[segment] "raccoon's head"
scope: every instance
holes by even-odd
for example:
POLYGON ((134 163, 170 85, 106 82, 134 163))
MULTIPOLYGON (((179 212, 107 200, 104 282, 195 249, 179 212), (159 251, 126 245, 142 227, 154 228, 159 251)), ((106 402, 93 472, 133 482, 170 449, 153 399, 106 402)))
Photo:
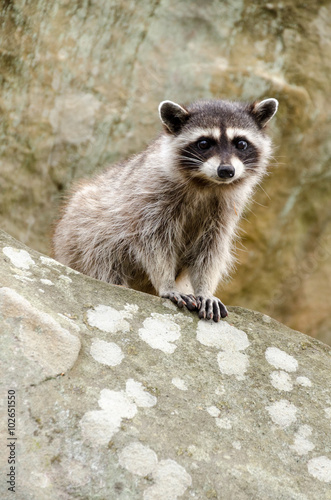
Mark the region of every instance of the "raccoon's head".
POLYGON ((278 103, 276 99, 271 98, 251 104, 218 100, 212 101, 199 101, 186 108, 171 101, 163 101, 159 106, 159 114, 168 137, 168 143, 171 149, 175 148, 175 154, 179 168, 187 177, 196 179, 205 184, 215 183, 223 185, 238 182, 244 179, 261 177, 266 169, 267 160, 270 154, 271 142, 265 133, 265 127, 277 111, 278 103))

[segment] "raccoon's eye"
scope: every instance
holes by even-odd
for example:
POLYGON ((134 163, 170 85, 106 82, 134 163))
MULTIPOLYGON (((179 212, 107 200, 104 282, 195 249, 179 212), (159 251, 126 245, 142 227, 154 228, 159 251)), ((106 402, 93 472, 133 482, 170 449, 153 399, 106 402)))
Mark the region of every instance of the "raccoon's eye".
POLYGON ((236 142, 236 148, 240 150, 244 150, 247 149, 248 145, 248 143, 244 140, 240 140, 236 142))
POLYGON ((198 141, 197 140, 197 145, 200 150, 205 150, 209 149, 212 145, 212 142, 210 140, 206 139, 202 139, 198 141))

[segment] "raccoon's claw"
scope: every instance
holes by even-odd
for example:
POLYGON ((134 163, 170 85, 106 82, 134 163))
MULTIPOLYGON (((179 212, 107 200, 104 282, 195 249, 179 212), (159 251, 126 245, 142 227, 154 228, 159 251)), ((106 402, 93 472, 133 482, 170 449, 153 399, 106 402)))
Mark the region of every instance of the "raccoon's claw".
POLYGON ((184 302, 180 294, 175 292, 168 292, 163 294, 162 293, 162 297, 170 300, 176 305, 180 308, 183 308, 184 306, 184 302))
POLYGON ((183 299, 188 310, 193 311, 197 309, 197 305, 196 298, 192 295, 191 294, 187 295, 181 294, 181 296, 183 299))
POLYGON ((172 302, 180 308, 182 308, 186 306, 188 310, 192 311, 197 309, 197 303, 195 298, 193 295, 189 295, 181 294, 177 292, 169 292, 164 294, 163 293, 162 297, 170 299, 172 302))
POLYGON ((225 318, 228 314, 227 310, 223 303, 219 299, 215 297, 210 298, 206 298, 202 296, 197 296, 197 307, 199 311, 199 318, 208 320, 212 319, 216 322, 219 322, 221 318, 225 318))

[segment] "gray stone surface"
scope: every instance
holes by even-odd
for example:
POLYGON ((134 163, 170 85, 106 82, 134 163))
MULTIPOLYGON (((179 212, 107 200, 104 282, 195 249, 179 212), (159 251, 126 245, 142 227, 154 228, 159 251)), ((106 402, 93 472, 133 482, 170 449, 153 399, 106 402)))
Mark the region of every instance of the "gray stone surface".
POLYGON ((329 347, 298 332, 291 330, 265 315, 236 307, 231 308, 228 319, 217 324, 199 320, 195 314, 177 310, 169 301, 103 283, 81 275, 32 250, 1 232, 0 243, 1 398, 1 445, 0 498, 26 500, 90 499, 157 500, 196 499, 243 500, 325 500, 331 498, 331 352, 329 347), (7 390, 16 390, 16 496, 7 490, 6 475, 8 471, 7 390))
POLYGON ((243 247, 239 246, 240 273, 219 293, 225 302, 265 312, 290 326, 331 344, 330 286, 331 280, 331 193, 330 170, 331 146, 330 124, 331 118, 331 1, 273 0, 142 0, 138 2, 111 0, 5 0, 0 3, 0 114, 0 226, 21 241, 44 253, 50 253, 50 225, 57 217, 57 207, 64 192, 74 180, 91 175, 108 164, 142 150, 161 128, 157 113, 158 103, 167 98, 184 104, 200 98, 219 98, 252 100, 275 96, 280 104, 271 132, 275 145, 275 160, 271 162, 271 174, 264 182, 242 224, 243 247))

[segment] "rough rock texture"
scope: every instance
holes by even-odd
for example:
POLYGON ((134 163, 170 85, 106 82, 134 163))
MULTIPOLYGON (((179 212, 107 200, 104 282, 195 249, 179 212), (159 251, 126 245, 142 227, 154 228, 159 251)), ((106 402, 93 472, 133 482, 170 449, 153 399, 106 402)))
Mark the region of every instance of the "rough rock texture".
POLYGON ((13 498, 5 479, 9 469, 4 443, 15 443, 16 497, 22 500, 94 499, 153 500, 199 499, 242 500, 326 500, 331 498, 331 352, 329 347, 298 332, 291 330, 265 315, 239 308, 231 308, 228 319, 217 324, 199 320, 195 314, 177 310, 169 301, 99 282, 79 274, 28 248, 1 232, 0 246, 1 416, 0 498, 13 498), (8 436, 6 393, 16 390, 16 418, 14 436, 8 436))
POLYGON ((280 107, 272 132, 276 146, 273 172, 256 196, 256 201, 243 226, 243 247, 239 247, 238 257, 241 264, 234 281, 226 287, 221 296, 224 302, 261 310, 296 328, 331 344, 330 290, 331 274, 331 211, 330 154, 331 10, 331 1, 305 2, 294 0, 267 2, 244 0, 210 1, 145 0, 141 1, 85 0, 7 0, 1 3, 0 50, 0 120, 1 178, 0 218, 1 227, 37 250, 50 253, 50 223, 55 219, 59 197, 73 180, 90 174, 108 163, 142 149, 160 128, 157 113, 158 102, 165 99, 177 100, 184 103, 199 98, 218 97, 249 100, 272 96, 279 99, 280 107))

